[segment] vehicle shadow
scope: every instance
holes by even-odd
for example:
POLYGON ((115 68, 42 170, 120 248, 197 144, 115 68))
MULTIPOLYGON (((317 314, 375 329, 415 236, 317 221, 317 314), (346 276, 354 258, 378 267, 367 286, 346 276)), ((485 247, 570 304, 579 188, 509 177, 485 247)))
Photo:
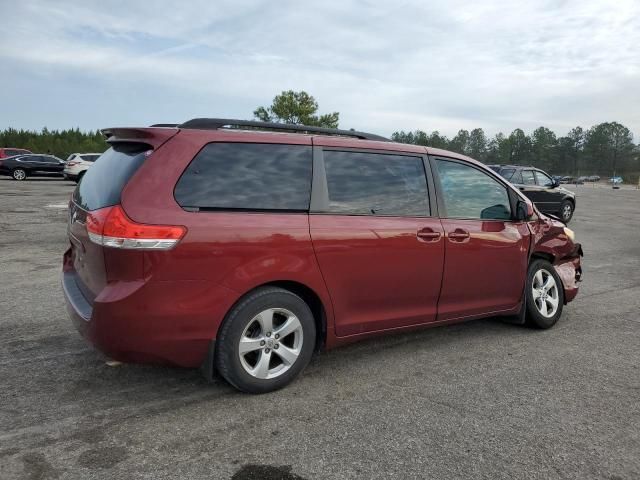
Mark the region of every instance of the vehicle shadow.
MULTIPOLYGON (((103 398, 108 393, 111 398, 124 395, 142 402, 170 398, 175 395, 184 401, 186 395, 194 395, 199 398, 219 394, 243 394, 230 387, 220 375, 215 373, 212 381, 207 381, 200 370, 161 365, 123 364, 109 366, 105 357, 92 350, 87 350, 77 361, 80 377, 64 396, 71 399, 77 396, 103 398)), ((328 351, 317 353, 301 377, 327 379, 335 375, 335 366, 349 365, 351 369, 371 366, 372 362, 379 363, 381 367, 406 355, 411 355, 431 349, 450 350, 460 344, 466 344, 471 341, 479 342, 486 337, 513 337, 533 334, 534 330, 518 325, 509 324, 497 316, 453 325, 429 328, 368 339, 328 351)))

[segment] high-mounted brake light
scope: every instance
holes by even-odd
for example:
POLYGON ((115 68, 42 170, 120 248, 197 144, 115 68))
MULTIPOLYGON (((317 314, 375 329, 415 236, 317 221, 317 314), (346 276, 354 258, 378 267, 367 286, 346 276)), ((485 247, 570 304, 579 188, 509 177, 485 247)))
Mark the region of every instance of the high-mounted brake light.
POLYGON ((86 226, 89 237, 92 242, 107 247, 126 249, 139 249, 168 250, 174 247, 186 233, 187 229, 182 226, 152 225, 136 223, 128 217, 120 205, 116 205, 91 212, 87 215, 86 226))

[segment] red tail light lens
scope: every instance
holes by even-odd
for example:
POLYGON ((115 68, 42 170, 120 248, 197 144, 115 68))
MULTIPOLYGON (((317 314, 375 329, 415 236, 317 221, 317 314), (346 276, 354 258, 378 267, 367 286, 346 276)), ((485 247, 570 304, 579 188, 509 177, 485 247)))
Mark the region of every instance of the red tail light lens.
POLYGON ((136 223, 128 217, 120 205, 116 205, 91 212, 87 215, 86 226, 91 241, 102 246, 126 249, 142 249, 165 250, 173 248, 187 232, 186 226, 153 225, 136 223))

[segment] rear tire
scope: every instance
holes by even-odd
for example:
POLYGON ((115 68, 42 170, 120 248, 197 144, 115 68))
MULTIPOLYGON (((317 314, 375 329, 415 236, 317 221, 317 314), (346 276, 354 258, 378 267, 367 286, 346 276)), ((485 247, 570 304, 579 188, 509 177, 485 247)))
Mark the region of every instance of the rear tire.
POLYGON ((568 224, 572 218, 574 211, 574 204, 569 200, 565 200, 561 203, 560 212, 560 216, 565 224, 568 224))
POLYGON ((218 333, 216 342, 215 363, 218 372, 232 385, 243 392, 252 393, 266 393, 282 388, 295 379, 307 365, 312 357, 316 341, 316 329, 313 315, 308 305, 299 297, 290 291, 274 287, 262 287, 250 293, 238 302, 227 315, 218 333))
POLYGON ((25 170, 21 168, 17 168, 12 171, 12 178, 17 181, 22 181, 26 179, 27 178, 27 174, 25 170))
POLYGON ((564 302, 564 292, 563 285, 553 266, 548 261, 541 259, 536 259, 530 265, 528 271, 526 287, 527 303, 526 321, 529 326, 541 329, 547 329, 552 327, 558 320, 562 313, 564 302))

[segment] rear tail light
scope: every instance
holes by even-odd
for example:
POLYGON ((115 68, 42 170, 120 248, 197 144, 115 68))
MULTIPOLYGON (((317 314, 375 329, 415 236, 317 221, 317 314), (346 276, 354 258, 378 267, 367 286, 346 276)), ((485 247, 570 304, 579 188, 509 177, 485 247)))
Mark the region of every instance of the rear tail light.
POLYGON ((87 215, 86 226, 89 237, 92 242, 107 247, 126 249, 139 249, 168 250, 174 247, 186 233, 186 227, 181 226, 153 225, 136 223, 128 217, 120 205, 94 210, 87 215))
POLYGON ((70 161, 65 164, 70 167, 70 166, 74 166, 80 163, 76 161, 70 161))

